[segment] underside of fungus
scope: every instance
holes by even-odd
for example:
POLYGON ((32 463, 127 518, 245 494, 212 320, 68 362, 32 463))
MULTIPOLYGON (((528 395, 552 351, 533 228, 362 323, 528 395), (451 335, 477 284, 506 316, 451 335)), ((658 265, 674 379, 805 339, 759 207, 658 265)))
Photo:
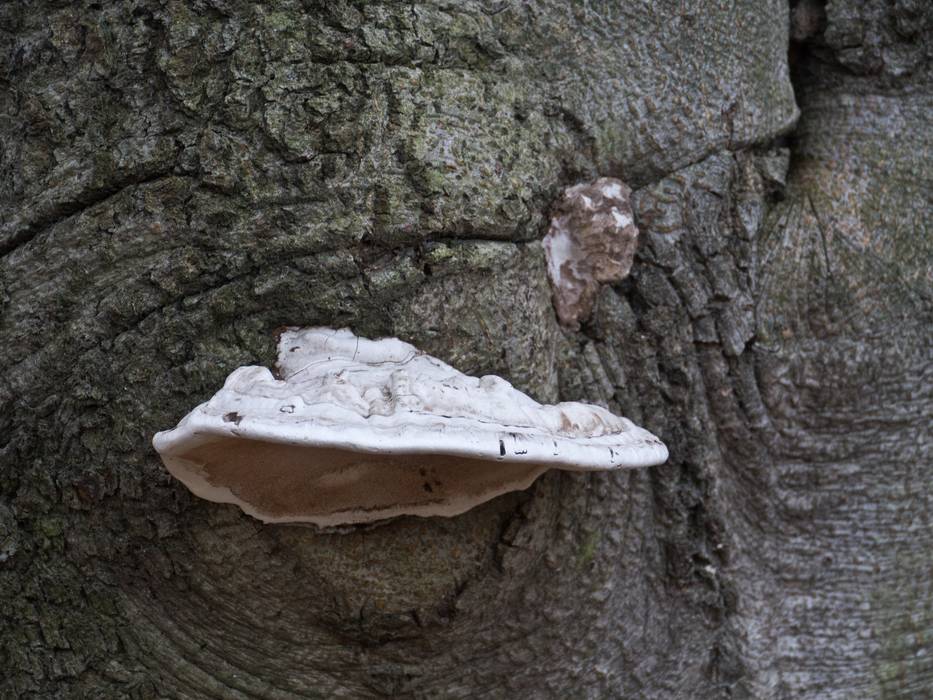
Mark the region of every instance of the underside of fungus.
POLYGON ((174 429, 156 434, 153 443, 169 471, 198 496, 211 501, 236 504, 248 514, 269 523, 301 522, 325 526, 365 523, 401 515, 454 516, 505 492, 527 488, 543 472, 551 468, 581 471, 651 466, 666 461, 667 449, 654 435, 599 407, 581 403, 541 405, 497 376, 471 377, 397 339, 367 340, 344 329, 287 329, 280 337, 276 374, 261 366, 235 369, 215 397, 191 411, 174 429))

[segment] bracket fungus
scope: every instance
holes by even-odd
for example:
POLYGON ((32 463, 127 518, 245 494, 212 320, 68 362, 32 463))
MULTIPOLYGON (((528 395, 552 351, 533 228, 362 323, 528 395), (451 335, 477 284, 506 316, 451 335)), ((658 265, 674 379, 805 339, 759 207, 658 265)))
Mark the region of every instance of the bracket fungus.
POLYGON ((249 366, 234 370, 216 395, 184 417, 175 429, 157 433, 152 441, 169 471, 196 495, 212 501, 236 504, 250 515, 269 523, 299 522, 327 526, 365 523, 406 514, 425 516, 453 516, 501 494, 526 488, 549 468, 583 471, 649 466, 665 462, 668 452, 662 442, 650 433, 600 407, 581 403, 541 405, 497 376, 471 377, 397 339, 368 340, 343 329, 288 329, 279 336, 277 375, 265 367, 249 366))
POLYGON ((543 240, 556 312, 562 326, 574 330, 590 316, 601 284, 621 281, 629 274, 634 257, 638 234, 630 201, 631 190, 623 181, 612 178, 600 178, 591 183, 581 184, 566 189, 555 207, 548 232, 543 240))

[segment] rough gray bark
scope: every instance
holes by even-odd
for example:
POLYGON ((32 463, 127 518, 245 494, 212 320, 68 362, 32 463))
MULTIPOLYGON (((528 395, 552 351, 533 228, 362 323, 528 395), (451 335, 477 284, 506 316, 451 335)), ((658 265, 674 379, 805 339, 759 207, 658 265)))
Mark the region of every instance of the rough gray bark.
POLYGON ((920 0, 840 2, 631 3, 547 1, 394 3, 197 1, 43 2, 0 4, 0 134, 0 697, 361 697, 914 698, 933 688, 931 420, 933 401, 931 182, 931 6, 920 0), (234 366, 272 361, 274 329, 284 324, 348 326, 367 336, 396 335, 470 373, 498 373, 541 400, 589 398, 624 413, 665 439, 673 455, 664 468, 605 475, 548 474, 532 487, 450 520, 409 518, 346 534, 261 524, 234 508, 198 501, 164 472, 148 440, 213 393, 234 366), (642 242, 630 279, 602 291, 594 318, 578 334, 561 332, 555 321, 540 244, 550 206, 563 186, 598 176, 617 176, 633 186, 642 242))

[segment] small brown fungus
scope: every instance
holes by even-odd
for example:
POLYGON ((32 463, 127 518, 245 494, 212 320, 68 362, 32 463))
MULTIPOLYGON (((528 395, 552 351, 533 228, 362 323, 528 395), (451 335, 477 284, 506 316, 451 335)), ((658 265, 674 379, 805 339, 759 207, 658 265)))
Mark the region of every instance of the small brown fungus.
POLYGON ((561 325, 575 331, 591 315, 601 284, 620 281, 628 275, 632 265, 638 236, 630 201, 631 189, 619 179, 601 178, 591 183, 577 185, 566 189, 555 207, 549 230, 543 241, 556 312, 561 325))

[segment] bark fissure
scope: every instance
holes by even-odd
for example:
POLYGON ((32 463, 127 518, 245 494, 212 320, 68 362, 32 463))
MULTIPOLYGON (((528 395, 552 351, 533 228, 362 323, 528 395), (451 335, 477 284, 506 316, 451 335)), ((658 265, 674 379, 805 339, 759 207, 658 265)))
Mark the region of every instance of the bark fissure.
POLYGON ((172 175, 170 171, 145 174, 143 177, 124 180, 101 189, 85 193, 78 199, 57 204, 54 210, 8 234, 5 241, 0 242, 0 257, 8 256, 52 228, 92 208, 106 204, 110 198, 123 194, 128 188, 143 186, 172 175))

